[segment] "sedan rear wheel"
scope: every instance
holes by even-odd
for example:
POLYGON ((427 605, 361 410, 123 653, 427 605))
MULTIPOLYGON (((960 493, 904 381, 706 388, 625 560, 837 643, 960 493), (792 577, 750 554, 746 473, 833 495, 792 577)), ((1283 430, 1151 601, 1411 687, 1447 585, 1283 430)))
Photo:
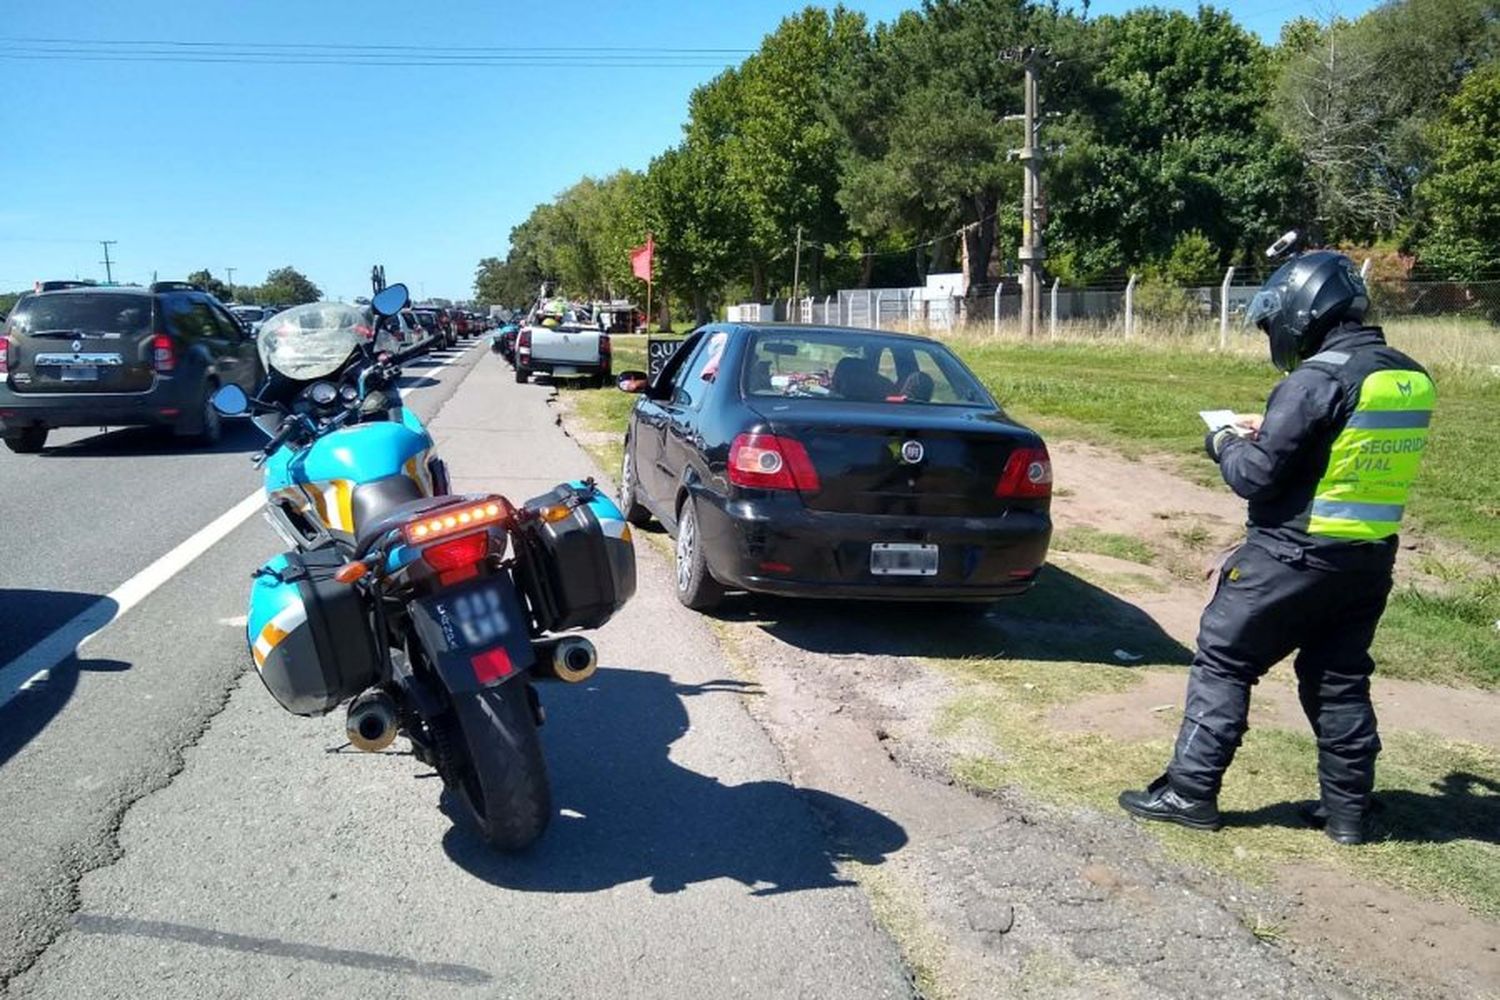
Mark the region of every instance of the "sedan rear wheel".
POLYGON ((724 587, 709 573, 693 501, 689 498, 684 502, 679 519, 675 549, 678 600, 685 606, 696 611, 710 611, 721 602, 724 595, 724 587))
POLYGON ((619 487, 619 493, 622 511, 628 523, 637 526, 646 526, 651 520, 650 511, 639 502, 638 484, 636 479, 633 456, 631 452, 632 443, 627 439, 622 466, 619 487))
POLYGON ((49 433, 49 427, 26 427, 12 435, 5 436, 4 441, 7 447, 13 452, 19 454, 31 454, 40 453, 43 449, 49 433))

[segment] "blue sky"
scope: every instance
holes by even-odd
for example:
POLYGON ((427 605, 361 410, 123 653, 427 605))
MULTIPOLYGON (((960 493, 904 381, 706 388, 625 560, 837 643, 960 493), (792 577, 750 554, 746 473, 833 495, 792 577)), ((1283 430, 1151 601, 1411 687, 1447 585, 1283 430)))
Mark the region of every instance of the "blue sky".
MULTIPOLYGON (((231 265, 237 282, 259 282, 271 267, 294 264, 334 297, 362 294, 373 261, 420 293, 465 298, 479 257, 504 254, 509 230, 537 204, 585 175, 642 166, 678 138, 689 91, 718 72, 714 65, 632 68, 329 66, 10 59, 25 38, 371 45, 617 47, 751 49, 798 0, 542 0, 435 0, 431 2, 236 0, 86 2, 8 4, 0 36, 0 290, 16 290, 42 277, 103 277, 99 239, 115 239, 116 280, 178 277, 205 266, 221 277, 231 265)), ((1308 9, 1302 2, 1223 2, 1250 28, 1273 40, 1282 21, 1308 9)), ((881 21, 914 4, 914 0, 847 2, 881 21)), ((1106 0, 1091 5, 1094 15, 1120 12, 1137 4, 1106 0)), ((1350 0, 1339 12, 1358 15, 1372 0, 1350 0)), ((740 57, 725 53, 707 59, 730 64, 740 57)))

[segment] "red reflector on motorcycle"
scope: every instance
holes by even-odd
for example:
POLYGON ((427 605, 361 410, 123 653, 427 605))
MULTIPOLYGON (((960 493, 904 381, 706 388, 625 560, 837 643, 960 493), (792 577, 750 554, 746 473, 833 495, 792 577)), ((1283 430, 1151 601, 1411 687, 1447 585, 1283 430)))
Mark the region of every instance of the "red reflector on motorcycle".
POLYGON ((514 670, 510 657, 502 646, 471 657, 471 666, 479 683, 486 684, 508 677, 514 670))
POLYGON ((480 526, 499 523, 507 517, 508 505, 503 499, 498 498, 469 506, 450 509, 414 520, 403 527, 403 535, 409 543, 423 543, 480 526))
POLYGON ((422 558, 429 566, 440 574, 473 566, 485 558, 489 549, 489 539, 487 533, 474 533, 427 546, 422 552, 422 558))
POLYGON ((1039 498, 1050 497, 1052 490, 1052 470, 1049 455, 1045 447, 1015 449, 1010 455, 995 489, 995 496, 1001 498, 1039 498))

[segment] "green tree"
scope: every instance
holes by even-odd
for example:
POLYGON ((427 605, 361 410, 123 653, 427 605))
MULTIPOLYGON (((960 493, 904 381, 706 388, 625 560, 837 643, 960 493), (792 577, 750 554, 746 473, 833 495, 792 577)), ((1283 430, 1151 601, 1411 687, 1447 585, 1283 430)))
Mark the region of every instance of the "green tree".
POLYGON ((200 287, 223 302, 232 301, 231 289, 223 282, 213 277, 207 268, 190 273, 187 277, 187 281, 200 287))
POLYGON ((1094 90, 1076 135, 1054 170, 1049 204, 1054 208, 1054 241, 1062 260, 1079 268, 1069 279, 1086 281, 1105 272, 1167 259, 1180 235, 1195 229, 1226 257, 1246 258, 1297 211, 1298 157, 1266 117, 1269 51, 1225 13, 1201 7, 1195 17, 1148 7, 1117 18, 1101 18, 1087 43, 1094 57, 1094 90), (1113 267, 1106 267, 1110 253, 1117 254, 1113 267))
POLYGON ((1493 64, 1469 76, 1433 127, 1429 140, 1436 153, 1431 174, 1416 189, 1424 212, 1424 234, 1419 245, 1422 261, 1452 278, 1471 280, 1500 273, 1500 64, 1493 64))
POLYGON ((1500 47, 1500 4, 1494 0, 1392 0, 1354 21, 1335 20, 1314 35, 1303 23, 1282 42, 1293 50, 1284 60, 1272 107, 1277 121, 1296 146, 1305 164, 1306 190, 1315 204, 1315 236, 1322 241, 1370 242, 1395 234, 1411 221, 1415 185, 1427 169, 1434 151, 1428 142, 1432 123, 1471 71, 1493 60, 1500 47))
POLYGON ((259 300, 268 304, 293 305, 315 302, 322 298, 322 291, 304 275, 291 266, 274 269, 268 273, 265 282, 256 290, 259 300))

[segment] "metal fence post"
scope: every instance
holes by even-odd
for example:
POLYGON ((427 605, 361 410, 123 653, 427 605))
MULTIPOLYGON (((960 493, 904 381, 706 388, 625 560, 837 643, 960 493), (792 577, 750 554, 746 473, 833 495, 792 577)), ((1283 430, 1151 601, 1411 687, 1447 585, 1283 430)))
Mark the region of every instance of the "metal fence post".
POLYGON ((1361 266, 1360 275, 1361 279, 1363 280, 1367 279, 1372 266, 1372 258, 1366 258, 1361 266))
POLYGON ((1050 290, 1049 315, 1049 339, 1055 340, 1058 326, 1058 310, 1060 277, 1055 277, 1050 290))
POLYGON ((1227 348, 1229 325, 1229 294, 1236 267, 1230 266, 1227 270, 1221 286, 1220 332, 1219 345, 1221 350, 1227 348))
POLYGON ((905 298, 906 303, 907 325, 908 332, 914 332, 915 328, 915 303, 916 289, 909 289, 905 298))
POLYGON ((840 325, 835 321, 830 319, 834 296, 830 294, 825 298, 824 317, 823 321, 825 325, 840 325))
POLYGON ((874 304, 874 312, 871 321, 871 329, 881 329, 881 309, 884 291, 881 290, 875 293, 874 304))
POLYGON ((1125 291, 1125 338, 1133 337, 1134 329, 1134 292, 1138 275, 1131 273, 1125 291))
POLYGON ((994 335, 998 335, 999 331, 1001 296, 1001 285, 997 285, 994 292, 993 309, 993 318, 992 331, 994 335))

